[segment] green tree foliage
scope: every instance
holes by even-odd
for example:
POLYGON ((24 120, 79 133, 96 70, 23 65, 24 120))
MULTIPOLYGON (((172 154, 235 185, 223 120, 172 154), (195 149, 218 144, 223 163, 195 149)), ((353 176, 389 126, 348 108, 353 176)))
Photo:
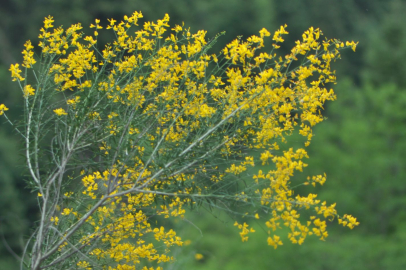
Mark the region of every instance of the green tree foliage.
MULTIPOLYGON (((406 257, 398 255, 403 251, 402 243, 406 236, 406 212, 403 207, 406 203, 406 187, 404 183, 406 176, 406 170, 404 165, 406 161, 406 141, 404 140, 406 115, 406 91, 395 84, 386 84, 379 86, 366 85, 361 88, 356 88, 350 80, 338 87, 338 102, 329 106, 329 120, 324 127, 316 130, 317 138, 312 146, 313 151, 322 152, 311 162, 314 168, 323 166, 330 176, 327 190, 321 193, 322 198, 334 198, 340 205, 339 209, 343 211, 350 209, 359 217, 362 224, 359 231, 363 234, 356 236, 344 236, 337 239, 336 247, 331 250, 331 257, 339 252, 343 254, 344 261, 362 260, 362 266, 370 265, 372 269, 402 269, 406 267, 406 257), (350 252, 343 252, 351 247, 350 252)), ((358 268, 347 268, 343 266, 334 269, 360 269, 358 268)))
POLYGON ((361 73, 366 83, 371 83, 375 86, 379 86, 383 83, 393 83, 401 87, 406 87, 406 67, 403 60, 406 59, 406 19, 403 15, 406 11, 406 4, 402 1, 393 1, 388 4, 385 11, 380 18, 371 23, 375 31, 368 31, 365 47, 365 68, 363 68, 361 73))
POLYGON ((7 140, 9 135, 4 130, 0 130, 0 142, 8 141, 9 142, 0 144, 0 160, 3 160, 0 164, 0 177, 1 181, 0 198, 1 213, 0 220, 0 254, 5 254, 0 263, 4 268, 13 269, 16 267, 17 258, 14 252, 18 253, 24 240, 23 235, 27 230, 28 225, 25 219, 27 204, 21 201, 25 198, 21 195, 24 185, 16 185, 15 179, 20 177, 21 168, 16 167, 16 164, 19 164, 19 157, 17 149, 19 148, 15 140, 7 140))
POLYGON ((313 146, 316 151, 322 151, 321 155, 317 158, 319 166, 323 165, 327 166, 326 170, 333 178, 329 185, 331 185, 331 192, 325 194, 326 197, 339 199, 343 202, 342 209, 353 209, 359 216, 363 224, 361 229, 367 234, 378 234, 389 235, 394 233, 399 229, 398 225, 406 221, 406 212, 402 210, 402 206, 406 204, 406 186, 402 183, 406 177, 405 162, 406 142, 403 138, 406 131, 405 121, 406 117, 406 92, 394 84, 388 84, 377 87, 367 85, 359 89, 348 81, 339 87, 342 91, 336 104, 329 105, 329 120, 325 127, 317 131, 318 138, 317 142, 318 146, 313 146), (344 192, 344 190, 351 190, 351 192, 344 192), (337 193, 336 190, 343 190, 337 193))

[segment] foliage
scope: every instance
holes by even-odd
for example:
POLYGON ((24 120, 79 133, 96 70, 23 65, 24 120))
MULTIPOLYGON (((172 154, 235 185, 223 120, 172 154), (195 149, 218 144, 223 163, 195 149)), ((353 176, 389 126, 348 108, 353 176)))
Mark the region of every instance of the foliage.
MULTIPOLYGON (((388 235, 374 234, 366 235, 358 232, 368 220, 362 221, 358 229, 347 233, 340 227, 336 228, 330 224, 330 235, 327 241, 319 241, 314 238, 309 238, 305 244, 298 246, 288 242, 282 247, 271 251, 264 242, 261 233, 253 234, 248 242, 241 243, 233 236, 233 232, 228 229, 228 217, 217 212, 213 215, 200 211, 187 215, 187 220, 193 220, 201 232, 193 226, 188 226, 186 222, 181 222, 177 225, 182 228, 182 234, 186 244, 191 241, 191 244, 184 247, 178 251, 176 262, 167 269, 225 270, 240 269, 280 269, 293 270, 300 269, 311 270, 334 269, 346 269, 355 270, 368 266, 372 269, 403 269, 406 265, 406 259, 402 256, 404 248, 405 232, 388 235), (199 260, 194 258, 195 254, 202 254, 203 258, 199 260), (205 217, 199 219, 199 215, 205 217), (292 253, 295 257, 292 261, 292 253)), ((259 232, 264 228, 260 222, 252 222, 252 227, 259 232)), ((286 235, 281 237, 282 240, 288 240, 286 235)), ((326 185, 332 183, 330 178, 326 185)))
POLYGON ((343 81, 340 100, 329 107, 331 121, 336 125, 332 125, 329 120, 323 129, 317 130, 320 137, 317 142, 320 146, 314 150, 320 154, 309 162, 316 167, 320 164, 324 164, 327 172, 335 177, 328 182, 332 190, 323 196, 336 200, 340 200, 340 206, 343 211, 350 209, 355 212, 363 225, 360 229, 365 235, 372 234, 380 234, 387 236, 404 231, 403 225, 406 215, 402 209, 405 202, 406 189, 403 183, 406 173, 404 166, 406 145, 403 136, 405 129, 404 122, 406 118, 406 114, 403 108, 406 106, 406 92, 393 84, 383 85, 379 87, 367 85, 360 89, 355 87, 351 81, 343 81), (343 192, 351 186, 353 193, 343 192), (320 145, 329 145, 321 149, 320 145), (326 159, 332 162, 325 164, 326 159), (341 135, 337 136, 338 131, 341 135))
MULTIPOLYGON (((4 212, 0 218, 0 237, 3 243, 0 247, 0 251, 2 251, 9 254, 7 259, 1 262, 2 267, 13 269, 13 264, 19 256, 12 250, 16 250, 19 246, 17 241, 15 242, 9 240, 15 238, 16 239, 23 242, 22 234, 27 230, 27 226, 21 219, 24 213, 26 207, 24 204, 18 203, 22 198, 17 190, 14 186, 14 177, 19 174, 20 168, 14 166, 18 163, 18 153, 13 150, 19 147, 14 141, 8 141, 8 144, 0 144, 0 153, 7 153, 7 157, 2 157, 5 161, 0 163, 0 179, 2 179, 2 183, 1 187, 2 193, 0 197, 0 203, 4 212)), ((4 140, 7 136, 3 130, 0 131, 0 140, 4 140)), ((20 189, 24 189, 21 185, 20 189)))
MULTIPOLYGON (((283 225, 288 238, 293 243, 302 244, 308 235, 314 235, 323 240, 327 237, 326 221, 337 217, 340 224, 352 228, 359 223, 350 215, 339 216, 334 205, 316 199, 317 194, 294 195, 293 189, 298 186, 324 184, 326 175, 309 176, 304 182, 290 182, 293 174, 307 166, 302 160, 309 157, 303 147, 283 149, 291 134, 299 134, 305 138, 304 146, 309 146, 312 136, 312 128, 324 120, 321 111, 326 100, 335 100, 335 93, 324 86, 336 81, 330 63, 340 57, 339 50, 350 46, 355 52, 356 43, 336 40, 320 40, 322 32, 311 27, 284 59, 275 54, 287 32, 283 25, 274 34, 272 48, 267 54, 264 50, 264 39, 271 34, 265 29, 244 41, 238 37, 217 54, 207 54, 219 36, 207 42, 204 30, 193 34, 188 28, 176 24, 167 35, 169 16, 155 22, 147 22, 132 35, 131 30, 143 15, 137 11, 119 23, 111 18, 107 27, 114 32, 116 39, 101 50, 97 49, 97 40, 102 27, 98 18, 90 27, 94 29, 93 35, 85 36, 79 23, 66 29, 53 27, 53 17, 46 17, 39 38, 40 56, 35 59, 32 42, 27 40, 23 54, 23 73, 18 63, 10 66, 12 79, 18 82, 24 98, 24 119, 17 128, 25 143, 25 153, 31 188, 37 192, 41 216, 31 241, 27 245, 31 250, 23 262, 32 269, 72 268, 134 269, 139 266, 149 269, 161 269, 162 263, 174 260, 168 253, 171 248, 184 244, 176 232, 161 225, 162 219, 183 217, 187 208, 191 210, 202 205, 221 208, 241 217, 235 222, 243 242, 248 240, 248 234, 254 232, 244 220, 260 219, 268 229, 267 243, 275 248, 283 243, 276 232, 283 225), (265 172, 255 166, 272 163, 275 167, 265 172), (298 209, 311 210, 301 216, 298 209)), ((2 104, 1 111, 9 122, 6 112, 8 108, 2 104)))
MULTIPOLYGON (((406 239, 405 214, 404 208, 406 195, 404 182, 406 171, 404 166, 406 146, 403 134, 405 134, 405 120, 406 92, 400 87, 393 84, 382 85, 378 87, 370 85, 358 88, 352 81, 347 79, 339 82, 335 89, 338 97, 336 101, 327 105, 328 121, 316 127, 314 131, 316 135, 307 150, 311 158, 304 173, 312 174, 323 168, 329 177, 325 185, 317 190, 318 198, 331 200, 337 203, 337 211, 342 212, 351 211, 362 224, 356 231, 345 233, 341 227, 330 224, 328 241, 323 242, 310 239, 300 247, 288 244, 270 253, 261 242, 261 234, 250 236, 250 241, 241 245, 232 237, 232 232, 227 231, 227 226, 219 226, 219 221, 227 222, 226 218, 216 214, 214 219, 206 215, 201 219, 188 217, 203 233, 203 238, 194 226, 183 226, 183 238, 192 240, 193 245, 185 247, 185 253, 178 257, 191 259, 177 262, 180 266, 172 269, 245 269, 249 268, 266 269, 310 269, 314 270, 329 269, 362 269, 366 266, 370 269, 406 269, 406 258, 402 256, 406 239), (203 260, 193 260, 193 252, 199 252, 205 256, 203 260), (295 260, 290 259, 294 252, 295 260), (243 256, 234 256, 237 252, 243 256)), ((258 231, 262 230, 261 224, 253 222, 252 226, 258 231)), ((291 143, 296 139, 292 136, 291 143)))
POLYGON ((383 14, 380 19, 371 23, 375 30, 368 33, 366 42, 373 46, 366 46, 365 51, 365 60, 366 67, 362 71, 363 78, 367 84, 372 84, 375 86, 379 86, 388 82, 393 83, 402 88, 406 87, 406 80, 404 75, 406 71, 405 66, 402 60, 406 58, 406 53, 404 49, 406 42, 406 29, 404 26, 404 22, 401 22, 395 18, 405 19, 401 16, 406 10, 405 3, 400 1, 391 1, 388 6, 389 11, 383 14))

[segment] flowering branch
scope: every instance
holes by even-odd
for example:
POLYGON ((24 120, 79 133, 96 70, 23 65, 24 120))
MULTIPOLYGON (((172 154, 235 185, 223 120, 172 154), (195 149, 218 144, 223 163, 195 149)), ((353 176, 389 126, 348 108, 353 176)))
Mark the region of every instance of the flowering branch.
MULTIPOLYGON (((254 231, 247 223, 249 219, 262 219, 269 229, 267 243, 275 248, 283 243, 275 232, 283 225, 291 229, 288 237, 292 243, 302 244, 307 236, 314 235, 323 240, 327 237, 326 222, 337 217, 340 224, 352 228, 359 223, 350 215, 338 216, 334 206, 316 199, 317 194, 293 195, 293 189, 297 186, 322 184, 327 180, 325 175, 311 176, 299 183, 291 177, 308 165, 303 160, 309 157, 304 148, 286 148, 289 136, 295 133, 302 134, 304 147, 309 145, 313 136, 312 128, 324 120, 321 112, 325 102, 336 98, 333 90, 327 90, 326 85, 337 81, 330 64, 340 57, 339 50, 350 47, 355 51, 356 43, 331 40, 320 41, 322 31, 310 28, 285 58, 278 57, 276 52, 287 33, 284 25, 274 33, 272 48, 266 53, 265 39, 272 35, 265 29, 245 40, 239 38, 230 43, 218 54, 207 53, 219 36, 207 43, 204 30, 193 34, 182 26, 169 27, 169 15, 156 22, 147 22, 132 35, 129 30, 137 26, 142 14, 135 12, 118 23, 112 18, 106 28, 114 32, 117 38, 102 50, 98 49, 97 38, 102 27, 99 19, 95 20, 93 36, 85 36, 79 23, 67 29, 53 27, 53 17, 46 17, 39 38, 40 58, 35 60, 31 42, 27 41, 23 55, 24 78, 18 64, 10 66, 12 79, 19 82, 25 101, 24 137, 27 166, 30 176, 31 188, 37 192, 41 216, 31 244, 27 244, 26 251, 31 250, 23 263, 31 269, 72 268, 91 269, 96 266, 108 269, 162 269, 161 264, 175 260, 169 254, 171 246, 182 246, 182 239, 172 230, 150 221, 156 217, 183 218, 186 210, 200 204, 215 202, 222 204, 219 208, 239 216, 234 226, 239 227, 242 241, 248 241, 248 234, 254 231), (257 164, 268 165, 266 173, 257 164), (234 209, 233 204, 249 212, 234 209), (163 243, 164 248, 158 248, 157 242, 163 243)), ((0 116, 9 109, 1 103, 0 116)))

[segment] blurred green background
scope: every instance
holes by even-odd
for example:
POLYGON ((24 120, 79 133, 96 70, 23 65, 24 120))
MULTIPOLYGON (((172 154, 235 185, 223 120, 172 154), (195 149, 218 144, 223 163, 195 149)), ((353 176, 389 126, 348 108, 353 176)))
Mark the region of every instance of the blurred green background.
MULTIPOLYGON (((23 45, 27 39, 35 41, 45 16, 52 15, 55 19, 55 26, 69 26, 80 21, 86 28, 96 17, 105 22, 107 18, 120 19, 136 10, 143 12, 145 21, 160 19, 167 13, 171 16, 171 25, 183 22, 194 31, 203 29, 208 31, 208 37, 213 37, 225 29, 226 35, 220 38, 216 50, 240 35, 246 37, 257 33, 263 26, 272 32, 278 27, 286 23, 290 32, 280 53, 286 54, 309 26, 321 28, 327 38, 360 41, 356 54, 349 50, 343 52, 342 59, 332 66, 337 70, 338 85, 334 86, 339 100, 326 105, 326 115, 328 119, 315 129, 315 136, 308 150, 311 157, 306 175, 326 172, 328 176, 326 184, 318 191, 321 199, 336 202, 338 211, 356 216, 360 222, 360 226, 351 231, 334 223, 329 224, 329 236, 325 242, 310 238, 302 246, 292 245, 287 241, 276 250, 266 245, 266 234, 262 230, 261 223, 252 224, 257 231, 248 242, 242 243, 232 221, 226 215, 215 212, 211 215, 203 209, 174 224, 182 238, 192 242, 184 248, 174 251, 177 261, 165 269, 310 269, 314 270, 345 269, 406 269, 405 245, 406 241, 406 89, 406 1, 396 0, 212 0, 96 0, 3 0, 0 6, 0 101, 9 107, 8 115, 13 119, 20 119, 22 97, 17 85, 11 82, 8 69, 11 63, 21 62, 23 45), (203 258, 199 260, 194 259, 196 254, 202 254, 203 258)), ((22 143, 14 130, 0 117, 0 241, 0 269, 18 269, 13 250, 18 256, 37 218, 36 205, 36 196, 25 189, 26 176, 23 171, 22 143)))

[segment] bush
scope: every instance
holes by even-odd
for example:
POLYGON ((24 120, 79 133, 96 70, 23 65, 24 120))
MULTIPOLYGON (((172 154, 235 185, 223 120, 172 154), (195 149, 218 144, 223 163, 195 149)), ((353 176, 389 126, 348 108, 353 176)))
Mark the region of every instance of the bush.
MULTIPOLYGON (((291 183, 292 175, 308 165, 302 160, 309 157, 304 148, 285 147, 290 135, 298 133, 304 137, 304 146, 309 146, 312 136, 312 128, 324 120, 321 111, 326 100, 335 100, 334 91, 325 89, 325 84, 336 82, 330 63, 340 57, 339 50, 350 46, 354 51, 357 43, 332 40, 319 41, 323 33, 318 29, 310 28, 285 58, 277 56, 276 52, 287 33, 284 25, 273 34, 271 51, 265 52, 264 39, 271 34, 265 29, 245 40, 238 38, 229 44, 219 54, 207 54, 220 35, 207 42, 204 30, 193 33, 183 26, 175 25, 167 35, 169 16, 155 22, 147 22, 132 35, 130 31, 142 16, 138 11, 118 23, 112 18, 106 28, 114 32, 116 39, 101 50, 97 46, 97 38, 102 27, 99 20, 95 19, 93 35, 84 35, 81 24, 73 25, 67 29, 53 27, 53 17, 46 17, 39 38, 40 57, 34 57, 34 46, 27 40, 23 54, 23 75, 19 64, 11 65, 12 78, 19 83, 25 102, 24 118, 15 128, 25 141, 25 152, 30 188, 38 194, 38 203, 41 213, 37 228, 28 242, 23 264, 32 269, 60 268, 109 269, 161 269, 162 263, 171 261, 170 248, 183 245, 181 238, 162 220, 184 216, 186 210, 192 210, 202 205, 223 209, 235 216, 235 226, 239 229, 242 241, 247 241, 249 234, 256 231, 246 223, 251 219, 261 219, 268 229, 267 244, 276 248, 283 243, 276 231, 285 225, 288 240, 301 245, 307 236, 314 235, 323 240, 327 237, 326 221, 337 217, 340 224, 352 228, 359 223, 350 215, 339 216, 334 205, 318 200, 316 194, 294 195, 293 189, 298 186, 324 184, 326 175, 309 176, 304 182, 291 183), (263 172, 259 165, 273 164, 270 170, 263 172), (299 209, 312 210, 300 214, 299 209)), ((1 103, 0 112, 6 116, 7 107, 1 103)))

